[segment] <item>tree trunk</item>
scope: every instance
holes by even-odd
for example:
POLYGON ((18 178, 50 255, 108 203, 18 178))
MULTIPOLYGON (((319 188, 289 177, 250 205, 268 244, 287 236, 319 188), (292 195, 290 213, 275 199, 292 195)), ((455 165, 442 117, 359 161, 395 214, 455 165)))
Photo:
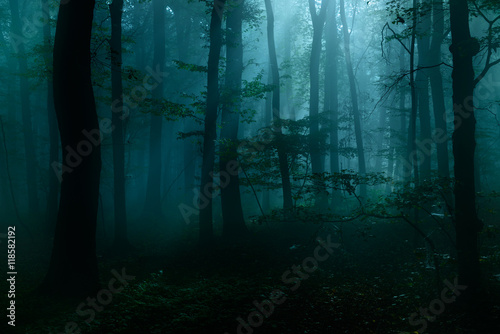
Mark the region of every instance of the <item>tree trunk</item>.
POLYGON ((324 110, 329 113, 331 122, 330 127, 330 173, 337 173, 340 171, 339 166, 338 141, 339 141, 338 134, 338 55, 337 51, 338 47, 337 22, 336 18, 337 12, 337 5, 336 0, 331 0, 328 10, 326 22, 326 30, 325 34, 326 44, 326 55, 325 78, 325 93, 324 110))
POLYGON ((416 144, 416 125, 418 109, 418 104, 414 71, 415 73, 415 45, 417 21, 417 0, 413 0, 413 23, 410 47, 410 73, 411 105, 411 112, 408 129, 407 156, 407 162, 405 165, 405 179, 409 181, 413 170, 414 181, 417 185, 419 182, 419 172, 417 155, 416 144))
POLYGON ((429 66, 436 66, 429 69, 429 74, 431 87, 433 106, 435 125, 435 139, 437 151, 438 175, 441 177, 450 177, 450 172, 448 152, 448 135, 446 117, 447 119, 445 104, 443 82, 441 71, 441 67, 436 65, 441 64, 441 47, 444 35, 444 13, 442 0, 434 0, 432 4, 433 22, 433 30, 429 56, 429 66))
POLYGON ((28 67, 27 58, 25 52, 25 41, 22 32, 18 1, 16 0, 9 0, 10 9, 12 18, 11 27, 15 40, 13 42, 14 50, 18 57, 20 77, 20 93, 22 117, 24 142, 24 147, 26 170, 26 179, 28 194, 28 198, 29 212, 32 217, 36 217, 39 212, 37 169, 37 163, 35 145, 32 126, 30 103, 30 89, 28 79, 28 67))
POLYGON ((49 51, 52 43, 49 6, 48 0, 42 0, 42 9, 44 16, 43 28, 44 44, 44 48, 48 51, 44 53, 44 60, 47 73, 47 111, 49 131, 49 164, 48 172, 49 192, 47 198, 46 223, 47 231, 52 234, 56 223, 58 204, 59 184, 56 173, 55 174, 51 166, 54 161, 59 161, 59 141, 57 129, 57 121, 54 108, 52 76, 48 74, 52 71, 52 56, 49 51))
MULTIPOLYGON (((63 150, 63 169, 60 202, 51 260, 48 273, 42 285, 42 291, 52 293, 83 296, 96 293, 98 286, 98 271, 96 253, 96 229, 101 161, 100 132, 91 80, 90 51, 90 43, 93 17, 94 1, 61 1, 57 23, 54 47, 54 57, 53 78, 55 107, 63 150)), ((107 133, 112 130, 103 125, 101 131, 107 133)))
MULTIPOLYGON (((159 220, 163 219, 163 215, 161 205, 161 189, 162 167, 162 123, 163 117, 152 113, 150 120, 149 157, 149 164, 145 206, 144 209, 144 216, 150 218, 159 220)), ((157 70, 162 73, 164 72, 165 58, 165 0, 153 0, 153 19, 154 41, 153 71, 157 70)), ((163 98, 163 80, 159 80, 155 85, 152 95, 156 107, 160 109, 160 102, 163 98)))
POLYGON ((216 124, 220 99, 219 92, 219 64, 222 45, 222 15, 224 8, 225 0, 214 1, 211 15, 210 32, 210 46, 208 62, 207 97, 204 129, 203 156, 200 191, 199 198, 200 219, 199 223, 200 227, 200 244, 205 245, 211 242, 213 238, 213 228, 212 203, 214 190, 213 175, 215 156, 216 124))
POLYGON ((274 32, 274 14, 271 2, 270 0, 265 0, 267 19, 267 31, 268 45, 272 77, 272 82, 274 87, 272 97, 272 111, 273 119, 276 125, 273 129, 278 143, 278 156, 282 183, 283 197, 283 208, 285 211, 293 209, 293 203, 291 191, 291 185, 289 173, 288 158, 287 154, 282 145, 282 128, 280 123, 281 119, 280 90, 280 80, 278 64, 276 52, 274 32))
POLYGON ((124 119, 128 116, 123 110, 123 100, 122 96, 123 92, 121 72, 122 72, 122 47, 121 43, 122 35, 122 20, 123 0, 114 0, 110 6, 111 24, 111 39, 110 43, 111 59, 112 91, 112 122, 114 129, 112 134, 113 148, 114 195, 114 207, 115 229, 114 242, 113 246, 115 250, 120 251, 127 250, 130 246, 128 241, 127 232, 126 198, 125 181, 125 161, 124 138, 124 119))
POLYGON ((477 40, 471 37, 469 27, 469 13, 466 0, 450 0, 450 15, 452 43, 450 47, 453 57, 453 70, 452 74, 453 86, 454 122, 455 126, 453 136, 454 173, 456 182, 455 189, 455 209, 457 249, 458 257, 458 269, 459 283, 468 286, 463 295, 474 296, 480 286, 480 274, 478 240, 478 233, 481 229, 481 223, 478 219, 476 210, 474 160, 475 148, 475 126, 476 122, 473 103, 474 83, 473 57, 479 50, 479 44, 477 40))
MULTIPOLYGON (((429 51, 430 41, 429 32, 431 29, 431 17, 430 12, 427 8, 423 8, 424 12, 419 14, 421 19, 416 28, 417 35, 418 59, 418 65, 419 69, 416 75, 415 82, 418 101, 418 109, 420 124, 420 141, 419 150, 422 158, 419 164, 421 166, 420 170, 421 178, 425 180, 430 178, 431 174, 431 154, 432 150, 431 139, 431 129, 429 97, 429 83, 428 70, 423 68, 429 66, 429 51)), ((422 5, 426 4, 427 0, 423 0, 422 5)))
MULTIPOLYGON (((350 36, 346 18, 344 0, 340 0, 340 13, 343 27, 344 43, 344 47, 346 66, 349 79, 350 93, 351 95, 352 107, 354 118, 355 133, 357 146, 359 174, 366 175, 366 164, 365 160, 361 124, 361 117, 358 105, 358 98, 354 74, 350 51, 350 36)), ((366 199, 367 195, 366 184, 361 184, 360 189, 360 194, 362 198, 366 199)))
POLYGON ((245 223, 241 201, 239 175, 230 171, 231 164, 238 160, 238 154, 237 150, 238 136, 239 120, 241 105, 241 91, 243 67, 243 52, 242 29, 243 11, 244 1, 240 1, 228 14, 226 24, 226 70, 225 85, 221 121, 222 125, 220 135, 221 139, 219 159, 221 184, 223 182, 223 178, 227 177, 226 183, 226 187, 221 186, 221 202, 223 221, 223 236, 226 238, 235 238, 243 236, 248 232, 245 223))
POLYGON ((321 51, 322 47, 322 38, 326 17, 326 13, 329 0, 322 0, 319 15, 316 11, 316 7, 315 0, 309 0, 309 8, 313 25, 313 37, 311 54, 310 59, 310 108, 309 112, 310 120, 310 142, 312 175, 315 179, 314 185, 316 189, 316 197, 315 206, 320 209, 326 209, 328 198, 324 189, 324 183, 319 179, 324 171, 324 156, 321 151, 321 145, 319 121, 319 84, 320 76, 319 72, 321 51))

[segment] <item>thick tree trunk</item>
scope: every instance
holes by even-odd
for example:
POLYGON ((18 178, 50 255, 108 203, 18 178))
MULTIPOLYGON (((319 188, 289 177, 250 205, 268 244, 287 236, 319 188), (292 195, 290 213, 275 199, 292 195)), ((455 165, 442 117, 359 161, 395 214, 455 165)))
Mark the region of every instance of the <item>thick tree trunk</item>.
POLYGON ((115 231, 113 248, 118 251, 122 251, 128 249, 130 245, 128 241, 127 232, 126 198, 125 181, 125 160, 124 137, 124 120, 128 116, 124 111, 122 93, 123 95, 122 76, 122 47, 121 43, 122 35, 122 20, 123 0, 114 0, 110 6, 111 24, 111 39, 110 43, 111 55, 112 95, 112 122, 114 129, 112 136, 113 145, 114 203, 115 231))
MULTIPOLYGON (((279 124, 273 129, 279 143, 281 143, 282 129, 280 124, 281 117, 280 110, 281 106, 280 97, 280 80, 277 57, 276 52, 274 32, 274 14, 271 2, 270 0, 265 0, 267 19, 267 31, 268 45, 272 77, 272 83, 274 87, 272 97, 272 113, 274 122, 279 124)), ((289 171, 287 152, 283 149, 282 145, 278 143, 278 154, 282 184, 283 196, 283 210, 291 210, 293 207, 293 203, 291 191, 291 185, 289 171)))
MULTIPOLYGON (((84 296, 95 293, 98 287, 98 271, 96 253, 96 228, 101 160, 100 134, 91 78, 90 55, 90 42, 93 16, 94 0, 61 2, 57 23, 54 50, 54 60, 53 75, 55 107, 63 150, 63 169, 60 202, 51 260, 48 273, 41 288, 44 292, 84 296)), ((110 128, 103 126, 102 131, 109 134, 110 128)))
POLYGON ((241 91, 243 67, 243 52, 242 29, 243 11, 244 1, 240 1, 228 14, 226 24, 226 65, 226 72, 224 94, 221 120, 222 126, 220 135, 221 139, 219 159, 221 184, 224 177, 228 178, 225 188, 221 186, 221 202, 223 221, 223 236, 226 238, 235 238, 243 236, 248 232, 245 223, 241 201, 239 175, 235 173, 230 173, 231 164, 238 160, 237 146, 238 138, 239 118, 241 106, 241 91))
POLYGON ((20 90, 21 108, 24 142, 24 147, 26 170, 26 179, 28 194, 28 198, 29 212, 32 217, 38 217, 39 209, 37 170, 37 164, 35 144, 33 133, 30 106, 30 91, 28 78, 27 74, 28 70, 28 64, 25 52, 25 41, 23 37, 18 2, 17 0, 9 0, 12 19, 11 26, 12 32, 15 39, 13 43, 15 51, 18 57, 19 70, 20 74, 20 90))
POLYGON ((474 296, 480 286, 480 273, 478 243, 478 233, 481 228, 481 224, 477 216, 476 203, 474 163, 475 145, 475 128, 476 122, 473 103, 474 83, 473 57, 479 50, 479 45, 476 39, 471 38, 469 27, 469 14, 466 0, 450 0, 450 15, 452 39, 450 50, 453 56, 453 70, 452 74, 453 84, 454 123, 453 143, 454 169, 456 183, 455 188, 455 207, 456 231, 458 258, 458 267, 459 283, 468 286, 463 295, 474 296))
MULTIPOLYGON (((350 38, 345 11, 344 0, 340 0, 340 13, 343 27, 344 43, 344 47, 346 66, 349 79, 349 83, 353 114, 354 118, 355 134, 357 146, 358 160, 358 168, 361 175, 366 175, 366 166, 362 133, 361 122, 361 117, 358 105, 358 98, 354 74, 350 51, 350 38)), ((362 184, 360 187, 360 194, 362 198, 366 199, 367 195, 366 184, 362 184)))
POLYGON ((203 156, 199 204, 200 214, 200 219, 199 223, 200 229, 200 244, 205 245, 211 242, 213 237, 213 228, 212 203, 214 192, 213 174, 215 157, 216 123, 220 99, 219 92, 219 64, 222 45, 222 15, 224 8, 225 0, 219 1, 214 1, 211 17, 210 30, 210 46, 208 62, 207 97, 204 129, 203 156))
MULTIPOLYGON (((163 215, 161 205, 162 154, 162 126, 163 117, 152 113, 150 120, 149 157, 149 163, 148 176, 144 214, 145 217, 156 219, 163 219, 163 215)), ((153 20, 154 42, 153 70, 163 73, 165 64, 165 9, 166 5, 165 0, 153 0, 153 20)), ((155 84, 153 91, 153 98, 156 104, 157 108, 160 108, 159 100, 163 99, 163 81, 161 80, 155 84)))

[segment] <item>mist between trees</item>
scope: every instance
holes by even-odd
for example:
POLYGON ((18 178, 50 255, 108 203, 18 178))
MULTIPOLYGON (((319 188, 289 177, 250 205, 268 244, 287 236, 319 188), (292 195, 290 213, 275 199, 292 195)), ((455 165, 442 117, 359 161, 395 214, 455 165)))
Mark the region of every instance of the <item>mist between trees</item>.
POLYGON ((321 333, 332 331, 356 333, 398 332, 411 330, 445 333, 451 323, 465 333, 496 332, 499 316, 497 280, 500 275, 499 237, 500 91, 500 4, 493 0, 108 0, 39 0, 0 0, 0 215, 3 228, 16 226, 17 272, 32 272, 32 278, 16 278, 16 322, 26 333, 56 327, 57 316, 34 315, 32 320, 21 320, 22 306, 47 298, 82 298, 103 295, 102 272, 129 266, 138 278, 112 301, 123 316, 114 324, 115 308, 102 309, 103 321, 94 321, 81 331, 175 333, 223 332, 235 326, 246 332, 321 333), (305 287, 280 304, 273 301, 270 279, 287 270, 280 265, 307 258, 307 248, 326 235, 339 245, 338 256, 323 262, 305 287), (442 296, 444 277, 457 277, 454 286, 467 286, 452 303, 442 296), (426 299, 439 317, 416 311, 426 299), (226 306, 216 315, 211 301, 217 301, 226 306), (266 306, 254 300, 263 293, 266 306))

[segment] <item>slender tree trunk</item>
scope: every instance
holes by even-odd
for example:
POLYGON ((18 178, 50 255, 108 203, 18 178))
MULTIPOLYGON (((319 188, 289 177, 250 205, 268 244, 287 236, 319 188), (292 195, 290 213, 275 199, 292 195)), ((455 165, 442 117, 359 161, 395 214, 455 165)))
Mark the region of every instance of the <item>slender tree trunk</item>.
POLYGON ((441 67, 436 65, 441 64, 441 47, 444 35, 444 13, 442 0, 434 0, 432 4, 433 22, 433 30, 429 56, 429 62, 430 66, 437 66, 429 69, 429 74, 431 87, 433 106, 435 125, 435 131, 434 133, 437 151, 438 175, 442 177, 450 177, 450 172, 448 152, 448 135, 444 94, 443 81, 441 71, 441 67))
MULTIPOLYGON (((418 12, 421 17, 416 28, 417 33, 418 61, 418 67, 420 68, 417 72, 415 80, 416 90, 418 101, 418 109, 420 124, 420 137, 419 139, 421 144, 419 148, 421 159, 420 164, 420 175, 422 179, 429 179, 431 175, 431 151, 432 153, 431 136, 430 103, 429 98, 429 83, 428 70, 423 68, 429 66, 429 55, 430 39, 429 32, 431 29, 431 17, 429 9, 424 7, 424 12, 418 12)), ((423 0, 421 5, 426 5, 427 1, 423 0)))
MULTIPOLYGON (((163 117, 152 113, 150 120, 149 157, 149 164, 145 206, 144 209, 144 216, 156 219, 163 219, 163 215, 161 205, 162 152, 162 126, 163 117)), ((154 42, 153 70, 163 73, 165 64, 165 9, 166 5, 165 0, 153 0, 153 20, 154 42)), ((162 80, 158 81, 153 90, 153 98, 157 108, 160 108, 160 100, 163 99, 163 89, 164 85, 162 80)))
POLYGON ((339 46, 338 44, 337 25, 336 14, 337 16, 337 4, 336 0, 330 0, 327 16, 325 37, 326 41, 326 55, 325 78, 325 93, 324 110, 329 113, 331 122, 330 127, 330 173, 337 173, 340 171, 339 166, 338 143, 338 86, 338 54, 337 50, 339 46))
POLYGON ((29 212, 31 216, 36 217, 39 212, 39 208, 37 170, 37 164, 35 144, 32 125, 30 105, 30 91, 28 78, 27 74, 28 70, 27 58, 25 52, 25 41, 23 37, 18 2, 17 0, 9 0, 12 20, 11 27, 14 38, 14 50, 18 57, 18 63, 20 75, 20 91, 24 144, 24 148, 26 168, 26 179, 28 194, 28 198, 29 212))
MULTIPOLYGON (((98 286, 98 271, 96 253, 96 227, 101 163, 100 132, 91 80, 90 53, 90 43, 93 17, 94 1, 61 1, 57 23, 54 47, 54 65, 53 69, 54 99, 63 150, 62 185, 53 249, 48 273, 41 288, 44 292, 83 296, 96 293, 98 286)), ((109 132, 111 128, 100 128, 104 132, 109 132)))
POLYGON ((203 156, 200 192, 199 196, 200 222, 200 244, 205 245, 211 242, 213 238, 213 229, 212 202, 214 194, 213 172, 214 168, 215 156, 216 124, 220 100, 219 91, 219 64, 222 45, 222 15, 225 4, 225 0, 220 1, 215 1, 212 10, 210 28, 210 46, 208 62, 207 97, 204 129, 203 156))
POLYGON ((455 188, 455 216, 456 222, 455 226, 456 232, 458 259, 458 283, 468 286, 464 294, 473 297, 480 286, 480 272, 478 242, 478 233, 481 229, 481 223, 478 219, 476 209, 474 158, 476 144, 475 137, 475 128, 476 122, 473 103, 474 83, 473 57, 479 50, 479 44, 477 40, 471 37, 469 27, 469 14, 467 0, 450 0, 450 15, 452 42, 450 47, 453 57, 453 70, 452 74, 453 86, 454 121, 455 127, 452 139, 453 143, 454 169, 456 183, 455 188))
POLYGON ((410 46, 410 73, 411 105, 411 113, 409 123, 407 151, 407 162, 405 170, 405 179, 410 181, 413 169, 414 183, 419 184, 419 172, 417 155, 416 144, 416 125, 418 109, 418 104, 415 81, 415 46, 417 22, 417 0, 413 0, 413 25, 410 46))
POLYGON ((114 0, 110 6, 111 24, 111 39, 110 43, 111 55, 112 95, 112 122, 114 129, 112 134, 113 148, 114 195, 114 213, 115 223, 114 248, 119 251, 127 250, 130 246, 128 241, 127 232, 126 198, 125 179, 124 119, 128 116, 124 111, 122 93, 123 95, 122 76, 122 47, 121 43, 122 35, 122 20, 123 0, 114 0))
MULTIPOLYGON (((355 133, 357 146, 359 174, 366 175, 366 168, 361 123, 361 117, 358 105, 358 98, 354 74, 350 51, 350 38, 345 11, 344 0, 340 0, 340 13, 343 27, 344 43, 344 47, 346 66, 349 79, 349 83, 354 119, 355 133)), ((362 184, 360 187, 360 194, 365 200, 367 196, 366 184, 362 184)))
POLYGON ((280 79, 276 51, 274 33, 274 14, 270 0, 265 0, 267 19, 267 35, 273 85, 274 86, 272 98, 272 109, 273 119, 276 125, 274 130, 278 143, 278 154, 282 184, 283 196, 283 210, 291 210, 293 207, 293 203, 291 191, 291 184, 290 179, 287 153, 284 149, 282 144, 282 128, 280 123, 281 119, 280 110, 280 79))
POLYGON ((324 171, 324 155, 321 151, 321 146, 319 119, 319 86, 320 76, 319 71, 322 46, 322 37, 326 18, 326 14, 329 0, 322 0, 319 14, 317 14, 315 0, 309 0, 309 8, 313 25, 313 37, 309 71, 310 77, 310 108, 309 112, 310 120, 310 137, 311 165, 312 173, 315 178, 314 185, 316 189, 316 195, 315 206, 320 209, 325 209, 328 204, 328 198, 324 189, 324 183, 319 179, 324 171))
POLYGON ((386 123, 387 113, 386 109, 382 107, 380 110, 379 116, 379 120, 377 137, 376 142, 377 140, 377 153, 375 165, 375 171, 378 172, 382 172, 383 152, 386 127, 386 123))
POLYGON ((227 177, 225 188, 221 186, 221 203, 223 219, 223 236, 227 238, 235 238, 243 236, 248 232, 245 223, 241 201, 239 175, 234 173, 230 173, 230 167, 238 158, 237 146, 238 140, 239 117, 241 109, 241 91, 243 67, 243 52, 242 29, 243 11, 244 1, 240 1, 228 14, 226 24, 226 72, 221 121, 222 126, 220 135, 221 139, 219 160, 221 184, 223 179, 227 177))
POLYGON ((57 121, 54 107, 53 92, 53 87, 52 76, 48 74, 52 72, 52 55, 49 51, 52 45, 52 40, 50 22, 50 16, 48 0, 42 0, 43 19, 44 19, 43 25, 44 47, 46 51, 44 54, 44 60, 47 73, 47 111, 49 131, 49 155, 48 172, 49 192, 47 198, 46 223, 47 231, 53 232, 57 217, 59 186, 58 179, 51 166, 54 161, 59 161, 59 141, 57 127, 57 121))
MULTIPOLYGON (((402 139, 403 135, 406 131, 406 101, 407 85, 403 80, 398 88, 399 96, 399 131, 398 138, 399 138, 397 147, 398 151, 402 151, 406 146, 406 141, 402 139)), ((407 156, 401 158, 396 160, 395 173, 401 180, 406 180, 407 167, 408 163, 407 156)), ((407 67, 405 63, 406 50, 402 44, 400 48, 399 59, 399 64, 400 72, 403 73, 407 67)), ((411 174, 411 165, 409 168, 411 174)))

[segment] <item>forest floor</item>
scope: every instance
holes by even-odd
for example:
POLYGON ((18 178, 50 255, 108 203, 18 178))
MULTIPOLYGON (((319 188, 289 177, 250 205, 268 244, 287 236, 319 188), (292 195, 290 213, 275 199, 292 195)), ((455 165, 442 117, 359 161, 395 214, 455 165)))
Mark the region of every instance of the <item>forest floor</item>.
MULTIPOLYGON (((485 278, 485 297, 472 309, 452 300, 452 294, 443 290, 455 281, 454 266, 444 263, 441 269, 440 286, 436 286, 435 271, 426 264, 422 254, 383 239, 374 241, 360 239, 354 242, 331 246, 331 255, 326 249, 328 236, 323 234, 323 248, 317 240, 313 228, 299 227, 293 228, 277 228, 254 231, 247 241, 221 242, 211 251, 197 248, 193 238, 185 237, 175 242, 162 242, 166 236, 160 233, 133 241, 138 250, 120 258, 102 251, 99 257, 102 286, 105 290, 114 276, 112 270, 134 276, 123 291, 112 294, 105 291, 98 295, 93 319, 89 319, 92 309, 87 300, 58 300, 39 297, 31 292, 43 277, 50 253, 31 251, 18 255, 18 282, 16 288, 16 326, 7 328, 7 333, 107 333, 139 334, 144 333, 180 334, 203 333, 233 334, 296 333, 360 333, 442 333, 493 334, 500 333, 500 286, 493 276, 499 269, 498 258, 482 261, 485 278)), ((3 282, 0 288, 8 289, 3 282)))

